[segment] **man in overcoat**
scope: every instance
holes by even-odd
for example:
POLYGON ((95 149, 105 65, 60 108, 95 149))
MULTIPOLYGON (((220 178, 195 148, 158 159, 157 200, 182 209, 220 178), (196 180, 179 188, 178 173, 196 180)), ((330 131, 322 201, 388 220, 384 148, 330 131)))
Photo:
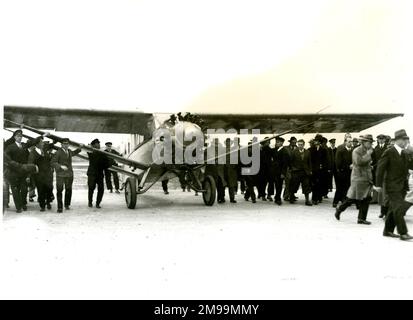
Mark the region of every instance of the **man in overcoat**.
MULTIPOLYGON (((375 148, 374 149, 372 167, 373 165, 373 176, 374 182, 376 175, 378 162, 382 156, 385 150, 386 151, 388 147, 388 145, 386 142, 386 136, 382 134, 381 134, 377 136, 377 144, 375 148)), ((384 190, 381 194, 380 194, 373 190, 373 198, 372 203, 379 203, 381 208, 380 218, 384 218, 386 216, 388 209, 388 202, 386 198, 384 190)))
POLYGON ((405 241, 412 240, 413 237, 408 234, 408 230, 404 216, 409 208, 413 204, 404 200, 409 189, 408 182, 408 170, 413 168, 413 158, 408 155, 406 148, 409 138, 405 130, 400 130, 395 133, 394 145, 386 150, 378 162, 376 180, 378 192, 382 192, 383 187, 385 187, 389 202, 389 209, 385 223, 383 235, 387 237, 400 237, 400 239, 405 241), (394 229, 397 227, 398 236, 394 234, 394 229))
POLYGON ((372 145, 374 141, 372 135, 362 135, 358 140, 361 145, 354 150, 352 154, 352 161, 353 167, 351 177, 351 183, 350 188, 347 194, 347 198, 336 210, 335 216, 337 220, 340 220, 341 213, 343 212, 354 203, 358 204, 359 211, 358 218, 358 224, 370 225, 372 222, 367 221, 367 217, 371 198, 371 192, 373 187, 373 183, 372 166, 371 168, 373 150, 372 145))
POLYGON ((345 143, 341 145, 337 148, 336 155, 336 172, 337 170, 336 179, 336 190, 335 195, 333 201, 333 207, 336 208, 339 202, 343 203, 346 197, 349 188, 351 183, 352 162, 352 154, 353 150, 352 145, 352 137, 345 138, 345 143))

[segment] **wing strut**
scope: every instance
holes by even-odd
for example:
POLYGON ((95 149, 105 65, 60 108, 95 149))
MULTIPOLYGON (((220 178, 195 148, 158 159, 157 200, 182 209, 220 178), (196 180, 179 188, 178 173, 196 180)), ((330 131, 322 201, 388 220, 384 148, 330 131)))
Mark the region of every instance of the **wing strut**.
MULTIPOLYGON (((88 152, 95 152, 103 154, 115 160, 120 163, 130 166, 136 169, 137 168, 142 170, 146 170, 151 166, 132 160, 104 151, 93 148, 79 143, 71 140, 68 141, 72 145, 85 150, 88 152)), ((5 119, 3 120, 7 122, 17 126, 28 130, 40 135, 46 134, 47 132, 28 126, 24 124, 20 124, 10 120, 5 119)), ((54 141, 61 142, 64 138, 52 134, 48 134, 50 135, 46 136, 54 141)))

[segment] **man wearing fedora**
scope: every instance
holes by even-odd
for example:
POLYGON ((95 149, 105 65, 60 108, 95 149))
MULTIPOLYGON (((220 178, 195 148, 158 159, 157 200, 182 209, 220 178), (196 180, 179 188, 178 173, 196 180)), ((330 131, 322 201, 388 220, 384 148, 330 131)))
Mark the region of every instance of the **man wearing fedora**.
POLYGON ((51 166, 55 168, 56 174, 56 188, 57 206, 58 204, 57 212, 62 214, 63 210, 63 203, 66 210, 70 209, 72 194, 72 188, 74 176, 73 172, 72 161, 73 156, 78 155, 81 151, 80 147, 73 151, 69 149, 69 139, 65 138, 60 141, 61 147, 54 155, 51 161, 51 166), (64 203, 63 200, 63 190, 65 190, 64 203))
POLYGON ((321 146, 323 138, 320 134, 317 134, 313 142, 313 146, 309 149, 311 158, 312 166, 312 201, 313 205, 317 205, 322 202, 324 194, 325 188, 325 173, 328 167, 327 150, 321 146))
POLYGON ((404 216, 412 204, 404 200, 409 189, 408 182, 408 170, 413 168, 413 160, 408 155, 405 150, 408 144, 409 138, 405 130, 400 130, 395 133, 394 145, 386 150, 378 162, 376 178, 377 188, 377 192, 382 192, 384 186, 389 202, 389 210, 387 214, 383 236, 388 237, 400 237, 401 240, 408 241, 413 239, 409 234, 404 216), (398 236, 394 234, 394 229, 397 227, 398 236))
POLYGON ((371 193, 373 186, 373 178, 371 165, 373 150, 372 145, 374 141, 372 135, 368 134, 369 135, 363 135, 357 140, 360 142, 360 146, 355 149, 352 154, 352 161, 353 167, 351 177, 351 183, 350 188, 347 194, 347 198, 336 210, 335 216, 337 220, 340 220, 340 214, 353 204, 358 204, 359 213, 358 216, 358 224, 370 225, 371 223, 365 219, 367 219, 368 212, 371 199, 371 193))
POLYGON ((353 150, 352 145, 352 137, 346 137, 344 143, 337 148, 335 159, 336 169, 337 173, 336 178, 336 190, 335 195, 333 201, 333 207, 336 209, 340 201, 342 203, 345 201, 348 190, 351 184, 352 160, 352 154, 353 150))
MULTIPOLYGON (((103 198, 104 192, 104 171, 111 165, 108 157, 102 153, 94 152, 88 152, 89 162, 89 166, 87 171, 88 181, 88 206, 93 208, 93 201, 94 191, 97 187, 96 208, 100 209, 102 207, 100 205, 103 198)), ((91 143, 92 148, 99 150, 100 148, 100 142, 98 139, 94 139, 91 143)))
POLYGON ((337 174, 336 176, 336 166, 335 159, 337 150, 336 143, 336 139, 334 138, 329 140, 330 145, 327 150, 328 150, 329 176, 328 182, 328 186, 329 192, 333 192, 333 178, 336 183, 337 174))

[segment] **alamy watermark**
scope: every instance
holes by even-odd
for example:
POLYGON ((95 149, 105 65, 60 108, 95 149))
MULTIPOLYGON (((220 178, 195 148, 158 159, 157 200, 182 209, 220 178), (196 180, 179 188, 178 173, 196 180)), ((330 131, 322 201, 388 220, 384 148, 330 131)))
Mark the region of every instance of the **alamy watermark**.
POLYGON ((217 135, 227 135, 232 136, 240 134, 243 135, 252 134, 254 137, 248 146, 240 147, 238 136, 232 139, 227 138, 224 143, 220 143, 218 138, 210 139, 208 145, 205 144, 205 134, 200 130, 186 130, 184 124, 177 123, 174 127, 174 132, 167 128, 160 128, 154 132, 153 140, 155 141, 155 146, 152 153, 153 162, 159 165, 164 164, 185 164, 192 165, 199 164, 222 165, 229 164, 242 166, 241 171, 241 175, 254 175, 259 172, 260 164, 260 147, 257 136, 260 135, 260 130, 256 129, 250 130, 242 128, 239 132, 234 129, 225 130, 223 129, 207 129, 206 135, 209 137, 217 135))

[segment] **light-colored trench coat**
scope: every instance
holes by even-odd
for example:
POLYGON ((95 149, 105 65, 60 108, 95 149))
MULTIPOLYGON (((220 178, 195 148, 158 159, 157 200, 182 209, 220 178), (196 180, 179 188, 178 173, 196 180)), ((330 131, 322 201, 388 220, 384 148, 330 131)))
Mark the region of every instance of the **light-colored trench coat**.
POLYGON ((352 170, 351 181, 351 185, 348 192, 347 196, 349 199, 360 200, 366 199, 366 198, 371 196, 371 193, 373 185, 373 178, 371 162, 372 162, 372 157, 368 154, 366 149, 362 146, 358 146, 353 152, 352 157, 353 168, 352 170))

